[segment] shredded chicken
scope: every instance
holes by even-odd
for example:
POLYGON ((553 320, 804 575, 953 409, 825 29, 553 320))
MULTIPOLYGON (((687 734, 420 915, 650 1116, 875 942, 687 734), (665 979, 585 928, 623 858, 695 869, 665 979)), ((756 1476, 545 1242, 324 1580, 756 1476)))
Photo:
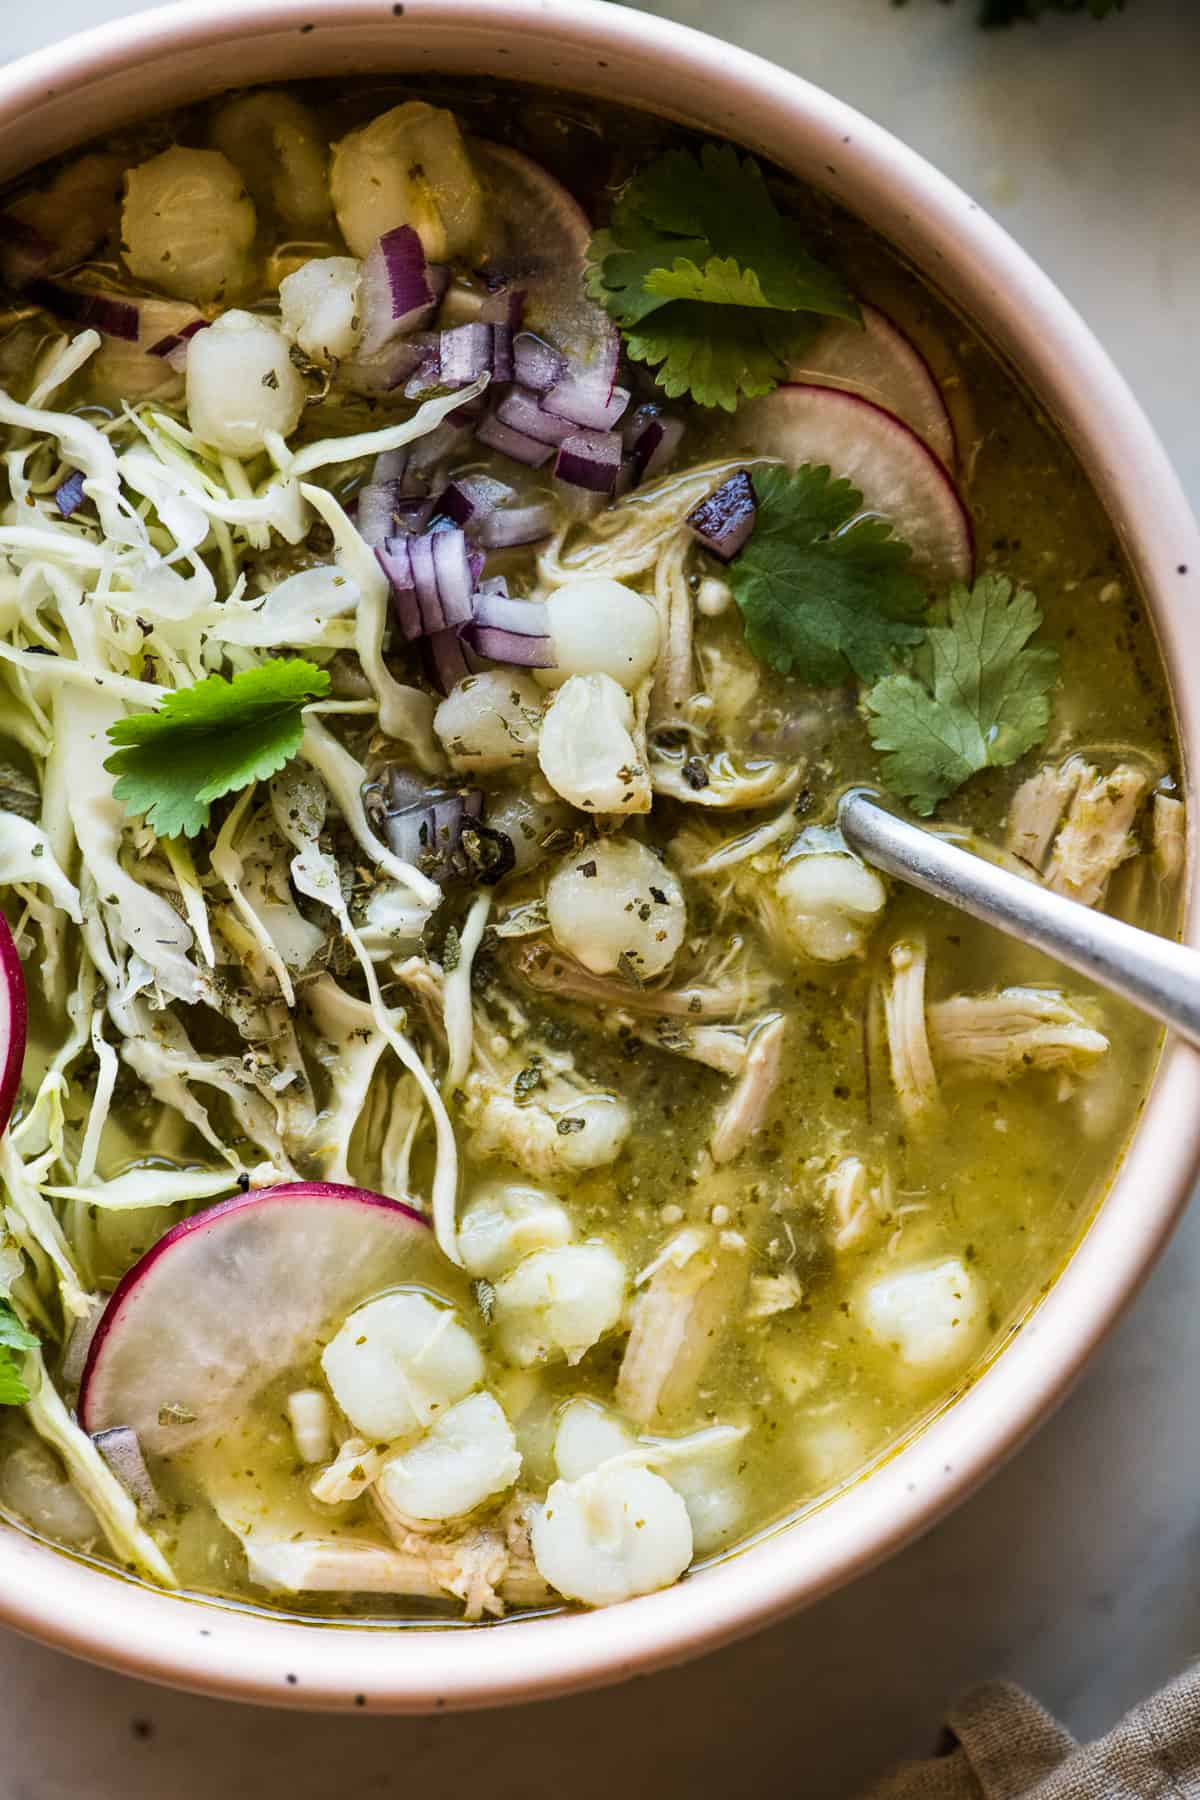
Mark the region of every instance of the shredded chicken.
POLYGON ((465 1618, 476 1621, 484 1615, 503 1616, 507 1604, 522 1606, 544 1604, 553 1596, 533 1565, 526 1522, 523 1536, 513 1525, 509 1509, 485 1525, 468 1523, 455 1531, 408 1519, 389 1507, 379 1488, 371 1490, 376 1509, 398 1552, 424 1563, 437 1589, 463 1601, 465 1618))
POLYGON ((726 982, 696 983, 677 989, 640 986, 622 979, 592 975, 571 958, 541 942, 520 944, 511 958, 513 966, 524 981, 534 989, 566 998, 602 1004, 642 1017, 724 1020, 741 1018, 765 1001, 773 986, 767 975, 748 960, 739 964, 737 978, 726 982))
POLYGON ((1059 767, 1047 766, 1021 784, 1013 796, 1007 822, 1007 847, 1019 859, 1040 873, 1044 866, 1051 843, 1084 772, 1084 766, 1080 758, 1072 758, 1059 767))
POLYGON ((1085 1070, 1109 1051, 1109 1039, 1089 1024, 1081 1010, 1057 991, 1027 987, 1010 987, 993 994, 955 996, 929 1006, 926 1014, 929 1039, 935 1060, 943 1073, 1005 1081, 1026 1072, 1052 1069, 1085 1070))
POLYGON ((1106 774, 1088 767, 1083 773, 1056 838, 1044 876, 1050 889, 1091 906, 1101 903, 1111 875, 1122 862, 1137 853, 1138 846, 1131 829, 1151 781, 1150 773, 1144 768, 1122 763, 1106 774))
POLYGON ((885 1167, 878 1182, 873 1183, 867 1166, 858 1155, 848 1155, 841 1158, 822 1180, 821 1188, 833 1219, 832 1243, 836 1252, 844 1252, 860 1244, 877 1221, 891 1215, 893 1200, 890 1170, 885 1167))
POLYGON ((763 1125, 780 1077, 786 1026, 783 1016, 777 1014, 763 1023, 752 1037, 744 1068, 732 1093, 718 1109, 710 1142, 711 1153, 716 1164, 729 1163, 739 1156, 763 1125))
POLYGON ((617 1405, 630 1421, 645 1428, 680 1414, 691 1405, 711 1355, 735 1309, 746 1278, 745 1254, 703 1233, 683 1263, 666 1258, 656 1270, 635 1305, 633 1323, 617 1383, 617 1405))
POLYGON ((884 991, 884 1005, 890 1062, 894 1085, 902 1110, 913 1122, 928 1114, 938 1101, 938 1082, 930 1052, 925 1020, 925 984, 927 951, 923 940, 895 943, 890 953, 892 976, 884 991))
POLYGON ((749 1285, 749 1299, 741 1317, 748 1322, 755 1322, 774 1317, 797 1306, 803 1298, 803 1291, 798 1278, 793 1271, 789 1270, 780 1275, 751 1277, 749 1285))
POLYGON ((523 1033, 518 1048, 497 1033, 476 1027, 474 1038, 474 1064, 460 1091, 462 1116, 471 1131, 469 1150, 480 1160, 497 1157, 510 1162, 534 1177, 554 1177, 607 1165, 617 1158, 632 1126, 632 1114, 624 1099, 605 1091, 589 1088, 567 1055, 553 1053, 523 1033))

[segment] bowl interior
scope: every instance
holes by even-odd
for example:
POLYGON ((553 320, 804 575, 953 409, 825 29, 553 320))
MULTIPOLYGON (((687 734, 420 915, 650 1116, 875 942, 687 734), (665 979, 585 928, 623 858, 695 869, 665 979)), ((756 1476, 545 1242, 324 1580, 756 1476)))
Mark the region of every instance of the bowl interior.
MULTIPOLYGON (((830 194, 889 239, 1013 364, 1080 454, 1149 597, 1173 689, 1186 767, 1200 741, 1200 696, 1182 677, 1200 651, 1200 548, 1194 520, 1152 431, 1099 346, 1056 290, 975 203, 876 126, 794 76, 695 32, 593 0, 407 0, 403 6, 351 0, 220 0, 136 16, 0 71, 0 180, 118 124, 239 85, 348 73, 488 73, 620 100, 741 143, 830 194)), ((620 1677, 711 1648, 829 1590, 900 1545, 983 1478, 1061 1395, 1148 1270, 1185 1200, 1200 1149, 1200 1069, 1191 1053, 1174 1044, 1164 1054, 1137 1133, 1113 1189, 1056 1286, 999 1359, 950 1410, 862 1482, 816 1512, 663 1593, 587 1616, 558 1615, 483 1628, 403 1629, 293 1622, 198 1600, 182 1601, 82 1563, 10 1529, 0 1528, 0 1617, 57 1645, 155 1679, 273 1703, 425 1710, 547 1695, 620 1677)), ((1189 920, 1197 879, 1189 842, 1189 920)))

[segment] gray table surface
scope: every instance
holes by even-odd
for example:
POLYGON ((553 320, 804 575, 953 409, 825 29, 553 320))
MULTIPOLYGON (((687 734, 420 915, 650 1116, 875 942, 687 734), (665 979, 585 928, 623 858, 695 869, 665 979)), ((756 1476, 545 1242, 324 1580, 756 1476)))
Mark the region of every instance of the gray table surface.
MULTIPOLYGON (((600 1694, 504 1713, 410 1721, 304 1718, 179 1696, 80 1665, 0 1632, 0 1800, 210 1800, 322 1800, 333 1793, 485 1793, 493 1800, 563 1791, 581 1800, 726 1792, 841 1800, 895 1757, 929 1749, 941 1710, 964 1685, 999 1674, 1026 1682, 1081 1735, 1093 1735, 1200 1649, 1200 1431, 1192 1372, 1200 1362, 1200 1217, 1186 1221, 1144 1293, 1063 1411, 981 1493, 909 1551, 805 1615, 692 1667, 600 1694)), ((1194 496, 1200 498, 1200 398, 1194 324, 1200 280, 1195 91, 1200 62, 1200 12, 1187 0, 1133 0, 1129 14, 1101 28, 1070 19, 991 37, 971 29, 972 2, 845 0, 661 0, 656 8, 791 65, 887 124, 973 191, 1046 266, 1091 321, 1142 398, 1194 496)), ((7 2, 2 51, 15 56, 86 24, 141 9, 125 0, 64 0, 38 8, 7 2)))

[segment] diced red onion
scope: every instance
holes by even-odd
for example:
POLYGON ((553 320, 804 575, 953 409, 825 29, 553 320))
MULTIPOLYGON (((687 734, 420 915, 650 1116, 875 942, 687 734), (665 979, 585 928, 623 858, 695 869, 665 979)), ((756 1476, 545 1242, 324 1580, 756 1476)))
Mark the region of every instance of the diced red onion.
POLYGON ((28 298, 56 316, 115 338, 136 343, 139 336, 139 315, 137 306, 107 293, 87 292, 54 282, 36 281, 27 290, 28 298))
POLYGON ((569 421, 554 417, 544 411, 536 394, 516 385, 501 399, 496 408, 496 417, 510 429, 543 444, 557 446, 577 428, 569 421))
POLYGON ((740 551, 752 533, 756 520, 756 497, 749 473, 741 469, 728 479, 688 514, 686 522, 710 551, 722 561, 728 562, 740 551))
POLYGON ((98 1432, 92 1437, 95 1447, 113 1474, 134 1501, 140 1513, 149 1518, 160 1516, 163 1510, 161 1501, 144 1459, 137 1434, 131 1427, 119 1426, 98 1432))
POLYGON ((84 484, 84 476, 81 470, 73 470, 55 491, 54 497, 55 503, 63 519, 69 519, 73 514, 85 501, 84 484))
POLYGON ((611 385, 606 377, 585 376, 569 373, 542 396, 541 405, 545 412, 589 430, 608 431, 615 427, 629 404, 630 394, 626 388, 611 385))
POLYGON ((552 642, 548 637, 531 636, 491 627, 475 625, 468 628, 465 635, 478 654, 493 661, 531 668, 547 668, 556 666, 552 642))
POLYGON ((399 537, 424 530, 433 514, 435 504, 429 497, 406 495, 401 490, 401 480, 373 482, 361 488, 358 497, 356 524, 361 536, 372 548, 376 548, 392 537, 399 537))
POLYGON ((353 392, 369 394, 392 392, 403 385, 429 358, 429 346, 427 340, 399 338, 370 359, 358 356, 344 360, 339 367, 339 377, 353 392))
POLYGON ((422 635, 424 628, 421 612, 417 599, 411 559, 411 545, 417 539, 401 537, 393 537, 374 547, 377 560, 390 584, 393 609, 402 635, 406 641, 413 641, 422 635))
POLYGON ((476 578, 462 530, 446 522, 445 527, 406 537, 392 536, 376 548, 376 558, 392 586, 394 611, 403 637, 409 641, 467 623, 473 618, 472 596, 476 578))
POLYGON ((513 372, 512 333, 509 326, 480 319, 442 331, 438 340, 439 386, 449 389, 469 385, 486 373, 496 382, 510 382, 513 372))
POLYGON ((370 483, 358 491, 355 520, 359 533, 367 544, 374 548, 384 544, 389 537, 396 535, 393 507, 397 483, 370 483))
POLYGON ((414 228, 405 224, 381 236, 363 261, 358 302, 363 327, 359 354, 370 359, 397 339, 419 329, 430 320, 437 301, 420 238, 414 228))
POLYGON ((638 484, 659 474, 674 455, 683 436, 684 426, 681 420, 663 415, 647 420, 629 448, 634 467, 634 483, 638 484))
POLYGON ((62 1356, 59 1371, 62 1386, 68 1390, 77 1390, 80 1384, 92 1342, 96 1334, 104 1309, 103 1301, 94 1298, 89 1301, 90 1311, 84 1316, 75 1318, 69 1330, 62 1356))
POLYGON ((477 660, 467 652, 459 627, 431 634, 423 642, 426 658, 426 669, 431 682, 441 693, 448 694, 457 682, 474 672, 477 660))
MULTIPOLYGON (((473 617, 472 599, 474 576, 468 556, 465 535, 459 528, 452 528, 431 533, 437 598, 443 618, 443 627, 451 627, 468 623, 473 617)), ((419 583, 416 590, 424 612, 424 601, 419 583)))
POLYGON ((437 510, 462 528, 478 528, 499 507, 512 498, 514 489, 504 483, 483 474, 457 477, 446 488, 437 503, 437 510))
POLYGON ((488 549, 504 549, 535 542, 551 534, 556 524, 556 508, 553 500, 548 499, 517 507, 502 507, 488 514, 479 525, 477 535, 479 543, 488 549))
POLYGON ((514 378, 526 388, 540 394, 547 392, 565 377, 567 370, 567 359, 556 349, 532 332, 522 331, 513 340, 514 378))
POLYGON ((622 458, 622 445, 619 433, 586 430, 574 433, 566 438, 559 448, 554 471, 556 479, 568 486, 580 488, 593 493, 612 493, 622 458))
POLYGON ((510 631, 518 635, 533 637, 549 637, 549 616, 547 606, 543 602, 509 598, 504 578, 494 578, 474 596, 474 619, 476 624, 510 631))
POLYGON ((555 659, 547 608, 543 603, 510 599, 502 577, 483 585, 474 598, 474 624, 463 633, 471 647, 480 655, 498 661, 526 667, 554 667, 555 659))
POLYGON ((509 325, 495 323, 492 327, 493 342, 492 379, 497 384, 511 382, 514 378, 513 331, 509 325))
POLYGON ((440 380, 442 386, 448 388, 467 386, 484 374, 490 374, 493 361, 493 327, 488 323, 476 321, 440 332, 439 339, 440 380))
POLYGON ((191 339, 200 331, 208 328, 208 321, 198 318, 181 328, 178 332, 169 334, 148 348, 147 354, 164 359, 178 373, 183 373, 186 367, 187 350, 191 339))
POLYGON ((481 423, 476 434, 479 442, 527 466, 536 467, 544 463, 553 452, 553 445, 541 442, 507 425, 494 413, 489 413, 481 423))
POLYGON ((450 794, 429 794, 422 802, 385 813, 382 826, 384 838, 395 855, 440 879, 451 871, 451 860, 461 844, 463 828, 482 816, 483 796, 479 789, 467 789, 450 794))
POLYGON ((373 464, 371 479, 372 484, 380 484, 403 481, 409 461, 409 446, 401 447, 378 453, 373 464))
POLYGON ((433 534, 425 533, 408 540, 412 581, 420 614, 423 634, 444 629, 453 622, 445 617, 440 600, 434 554, 433 534))
POLYGON ((436 339, 433 343, 421 342, 419 358, 414 365, 404 388, 405 398, 418 399, 443 386, 439 347, 436 339))

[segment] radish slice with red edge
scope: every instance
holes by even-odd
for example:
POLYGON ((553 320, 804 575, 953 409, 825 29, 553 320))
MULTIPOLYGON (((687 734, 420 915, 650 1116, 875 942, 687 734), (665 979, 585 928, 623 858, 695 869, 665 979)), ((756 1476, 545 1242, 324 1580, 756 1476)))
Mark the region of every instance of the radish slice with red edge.
POLYGON ((229 1428, 255 1395, 286 1370, 309 1371, 322 1344, 356 1306, 394 1287, 416 1285, 462 1308, 469 1298, 462 1276, 442 1259, 427 1221, 407 1205, 368 1190, 322 1182, 281 1185, 235 1197, 184 1221, 165 1234, 122 1278, 101 1316, 84 1369, 78 1407, 81 1424, 91 1435, 120 1425, 132 1429, 146 1455, 170 1453, 229 1428))
POLYGON ((923 355, 890 318, 873 306, 862 305, 862 326, 841 319, 827 322, 806 354, 790 371, 791 382, 829 386, 853 392, 894 414, 925 442, 948 468, 954 469, 956 461, 955 433, 940 386, 923 355))
POLYGON ((588 297, 585 286, 585 262, 592 229, 586 214, 566 189, 538 163, 507 146, 471 138, 468 150, 486 191, 485 215, 491 222, 491 237, 483 270, 509 279, 524 293, 523 326, 565 356, 576 374, 598 375, 611 384, 615 379, 620 346, 617 330, 601 307, 588 297))
POLYGON ((5 918, 0 913, 0 1133, 5 1129, 11 1116, 19 1086, 26 1047, 28 1010, 26 988, 20 959, 12 932, 5 918))
POLYGON ((814 385, 787 384, 739 409, 734 428, 739 446, 752 456, 777 458, 792 468, 807 464, 830 467, 835 478, 847 478, 863 495, 864 510, 888 521, 895 533, 912 548, 915 561, 935 580, 971 581, 974 565, 973 535, 969 515, 944 465, 906 423, 859 395, 814 385))

